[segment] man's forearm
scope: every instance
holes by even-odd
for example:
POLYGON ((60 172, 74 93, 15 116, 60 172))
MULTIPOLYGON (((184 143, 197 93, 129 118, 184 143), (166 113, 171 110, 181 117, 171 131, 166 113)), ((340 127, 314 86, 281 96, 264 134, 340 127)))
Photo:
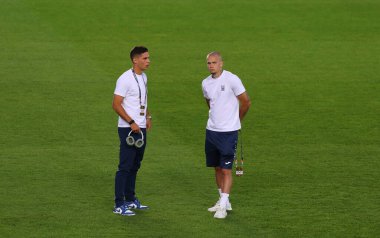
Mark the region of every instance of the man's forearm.
POLYGON ((242 121, 248 111, 250 107, 250 103, 251 105, 250 101, 249 103, 242 104, 239 109, 239 117, 241 121, 242 121))
POLYGON ((121 105, 114 105, 113 110, 114 108, 114 110, 121 118, 127 122, 129 122, 134 119, 129 116, 121 105))

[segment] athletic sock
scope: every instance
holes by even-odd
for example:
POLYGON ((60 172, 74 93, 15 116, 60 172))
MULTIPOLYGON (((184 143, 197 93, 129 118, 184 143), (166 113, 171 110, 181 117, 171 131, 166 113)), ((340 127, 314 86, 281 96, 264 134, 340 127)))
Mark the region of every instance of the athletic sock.
POLYGON ((220 207, 225 209, 227 206, 227 205, 229 198, 229 194, 225 193, 221 193, 220 206, 220 207))
POLYGON ((222 193, 222 192, 221 188, 218 188, 219 196, 220 198, 222 193))

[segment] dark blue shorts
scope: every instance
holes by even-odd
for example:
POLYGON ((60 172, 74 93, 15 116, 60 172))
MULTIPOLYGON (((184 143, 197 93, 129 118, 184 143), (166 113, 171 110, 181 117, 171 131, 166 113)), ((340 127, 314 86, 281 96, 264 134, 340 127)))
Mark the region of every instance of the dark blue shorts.
POLYGON ((209 130, 206 130, 205 152, 206 154, 206 163, 207 167, 219 167, 225 169, 232 169, 234 159, 236 154, 236 150, 238 138, 238 131, 224 132, 217 132, 209 130))

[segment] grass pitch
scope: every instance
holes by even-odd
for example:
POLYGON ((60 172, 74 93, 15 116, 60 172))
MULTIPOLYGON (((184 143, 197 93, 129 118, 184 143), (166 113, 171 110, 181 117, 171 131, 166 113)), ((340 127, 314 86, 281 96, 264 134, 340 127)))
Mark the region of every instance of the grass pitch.
POLYGON ((380 3, 374 0, 324 1, 277 0, 273 1, 169 1, 165 0, 121 1, 3 1, 0 10, 0 103, 1 107, 0 230, 0 237, 344 237, 375 237, 380 233, 379 174, 380 135, 379 131, 380 111, 379 87, 380 63, 380 3), (208 75, 204 55, 213 50, 222 51, 226 68, 242 79, 254 103, 243 124, 245 151, 245 176, 235 179, 231 199, 233 210, 225 220, 215 220, 206 209, 218 199, 212 170, 205 168, 203 147, 207 110, 201 91, 200 81, 208 75), (153 129, 148 135, 148 147, 138 178, 137 191, 141 200, 152 207, 149 211, 141 211, 134 217, 123 217, 112 214, 114 177, 118 156, 117 117, 110 107, 116 79, 131 66, 127 55, 134 45, 145 45, 149 48, 152 62, 149 72, 149 106, 153 116, 153 129))

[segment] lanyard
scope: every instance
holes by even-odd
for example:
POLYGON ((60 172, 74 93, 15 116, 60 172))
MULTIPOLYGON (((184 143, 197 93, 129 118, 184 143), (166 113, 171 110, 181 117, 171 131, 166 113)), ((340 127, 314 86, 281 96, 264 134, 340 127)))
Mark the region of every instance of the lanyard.
MULTIPOLYGON (((141 90, 140 85, 138 81, 138 79, 136 75, 136 74, 132 68, 133 75, 138 86, 139 90, 139 94, 140 106, 144 105, 142 104, 141 95, 141 90)), ((143 74, 141 74, 141 76, 143 80, 145 87, 145 99, 144 103, 146 104, 147 98, 147 93, 148 93, 147 89, 147 85, 145 80, 143 76, 143 74)))

